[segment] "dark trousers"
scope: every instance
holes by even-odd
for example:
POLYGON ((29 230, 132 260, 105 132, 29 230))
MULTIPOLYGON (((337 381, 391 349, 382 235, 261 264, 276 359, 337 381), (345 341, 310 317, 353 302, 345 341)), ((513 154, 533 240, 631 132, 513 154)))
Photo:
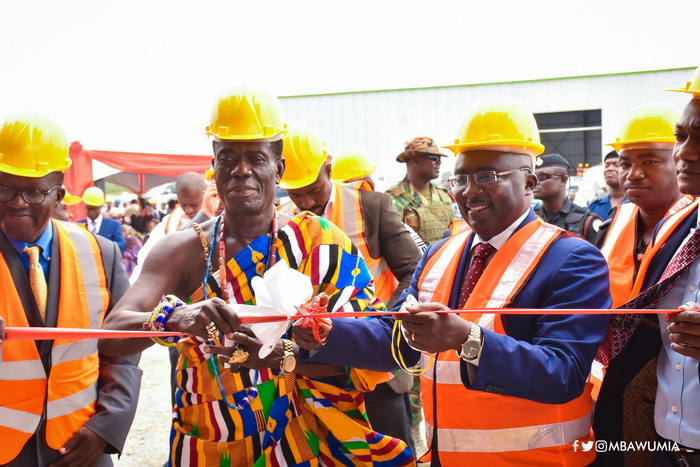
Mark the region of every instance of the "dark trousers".
POLYGON ((385 382, 379 385, 372 391, 364 394, 365 398, 365 407, 372 427, 376 432, 403 440, 415 455, 415 447, 412 436, 412 430, 411 411, 409 397, 408 393, 400 394, 395 393, 385 382))

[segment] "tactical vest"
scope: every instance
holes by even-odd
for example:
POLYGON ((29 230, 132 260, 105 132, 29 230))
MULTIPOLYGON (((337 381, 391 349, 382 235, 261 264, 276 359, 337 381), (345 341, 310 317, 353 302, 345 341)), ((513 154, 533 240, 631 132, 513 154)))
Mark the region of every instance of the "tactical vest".
POLYGON ((598 217, 586 208, 571 203, 572 208, 568 214, 564 217, 563 221, 557 218, 556 222, 547 220, 544 214, 544 209, 541 205, 537 206, 534 210, 537 215, 543 218, 546 222, 550 222, 555 225, 582 238, 587 239, 590 229, 594 228, 592 224, 598 217))
POLYGON ((397 186, 398 190, 392 190, 392 196, 398 197, 402 197, 410 203, 410 207, 404 209, 402 216, 402 221, 414 229, 425 243, 429 245, 438 241, 442 238, 445 231, 449 226, 450 222, 454 219, 454 210, 451 199, 439 189, 433 187, 440 199, 441 203, 426 205, 421 203, 419 197, 414 195, 407 191, 394 192, 402 189, 397 186), (408 208, 417 215, 418 220, 406 218, 408 208))

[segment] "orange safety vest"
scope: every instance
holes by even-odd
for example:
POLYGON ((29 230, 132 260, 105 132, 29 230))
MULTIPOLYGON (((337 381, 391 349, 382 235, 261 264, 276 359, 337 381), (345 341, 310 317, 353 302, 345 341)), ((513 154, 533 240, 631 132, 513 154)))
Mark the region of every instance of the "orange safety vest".
POLYGON ((453 236, 469 231, 469 226, 464 219, 453 219, 450 223, 448 227, 450 231, 450 235, 453 236))
MULTIPOLYGON (((2 444, 0 451, 0 466, 12 462, 38 427, 43 416, 46 420, 46 443, 54 450, 60 449, 71 437, 95 412, 99 363, 96 340, 55 339, 53 343, 51 355, 51 368, 48 379, 35 343, 30 340, 5 341, 0 347, 0 437, 2 444)), ((72 223, 53 221, 60 251, 60 284, 57 327, 99 329, 110 299, 100 248, 94 235, 72 223)), ((6 326, 23 327, 29 326, 16 286, 5 261, 0 261, 0 313, 6 326)))
POLYGON ((666 219, 663 223, 658 226, 656 234, 652 242, 647 248, 637 274, 630 297, 636 297, 641 292, 646 273, 649 265, 660 248, 664 246, 666 242, 674 232, 679 225, 690 215, 694 214, 700 202, 700 198, 694 198, 692 202, 675 213, 666 219))
POLYGON ((392 273, 383 257, 375 258, 370 254, 365 235, 364 218, 360 195, 362 184, 350 184, 346 185, 334 181, 335 191, 332 208, 328 219, 342 230, 358 248, 374 280, 375 296, 385 302, 389 300, 398 286, 398 281, 392 273))
MULTIPOLYGON (((616 207, 601 252, 608 263, 610 274, 611 291, 613 302, 611 307, 616 308, 631 299, 630 293, 632 290, 635 277, 635 268, 634 255, 637 238, 637 223, 639 208, 632 203, 626 203, 616 207)), ((680 198, 669 208, 664 217, 669 216, 690 204, 694 199, 687 195, 680 198)))
POLYGON ((167 219, 164 219, 165 224, 164 231, 166 235, 171 232, 177 231, 180 228, 185 215, 184 210, 178 205, 171 213, 166 216, 167 219))
MULTIPOLYGON (((580 397, 563 404, 544 404, 521 398, 499 395, 467 389, 462 382, 460 368, 461 360, 455 351, 444 351, 434 356, 424 353, 420 359, 425 368, 431 358, 437 358, 434 366, 421 375, 421 393, 425 414, 427 439, 430 445, 433 437, 433 420, 437 420, 437 437, 440 461, 444 465, 587 465, 594 460, 596 451, 574 452, 574 441, 585 442, 594 440, 591 428, 592 406, 589 383, 580 397), (436 409, 434 402, 435 395, 439 401, 436 409), (465 410, 454 410, 458 406, 465 410)), ((543 222, 538 218, 513 234, 501 249, 497 251, 466 303, 465 308, 500 308, 510 303, 534 271, 551 244, 566 233, 557 227, 543 222)), ((433 301, 448 304, 461 256, 468 242, 470 231, 450 238, 429 259, 418 281, 419 302, 433 301)), ((505 334, 500 314, 463 313, 461 317, 500 334, 505 334)))
POLYGON ((367 180, 357 180, 355 181, 350 182, 346 182, 343 184, 357 187, 359 189, 367 191, 375 191, 374 188, 371 183, 367 180))

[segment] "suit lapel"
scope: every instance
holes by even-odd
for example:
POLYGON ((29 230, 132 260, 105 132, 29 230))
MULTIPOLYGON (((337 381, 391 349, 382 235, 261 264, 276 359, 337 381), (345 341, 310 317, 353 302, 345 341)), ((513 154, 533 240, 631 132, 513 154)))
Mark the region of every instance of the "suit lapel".
POLYGON ((46 326, 55 327, 57 323, 58 305, 60 294, 60 251, 58 237, 58 233, 56 229, 52 224, 53 233, 51 249, 51 257, 49 269, 48 286, 48 294, 46 316, 46 326))
POLYGON ((658 251, 650 263, 648 271, 644 279, 642 290, 643 290, 657 283, 661 277, 665 269, 679 248, 683 241, 688 235, 691 229, 695 227, 697 223, 697 208, 693 213, 688 216, 673 233, 662 247, 658 251))

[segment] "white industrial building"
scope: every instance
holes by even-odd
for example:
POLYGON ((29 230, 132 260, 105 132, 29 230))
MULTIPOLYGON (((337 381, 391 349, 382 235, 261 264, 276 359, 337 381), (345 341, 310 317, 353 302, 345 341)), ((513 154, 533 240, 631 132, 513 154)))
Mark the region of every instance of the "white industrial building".
MULTIPOLYGON (((667 89, 683 87, 690 79, 695 67, 674 69, 643 71, 632 73, 554 78, 525 81, 471 84, 426 88, 385 90, 282 97, 287 121, 308 124, 326 141, 330 154, 346 145, 354 144, 366 148, 376 161, 380 187, 403 177, 405 168, 395 161, 395 156, 401 152, 405 141, 416 136, 432 136, 439 145, 450 144, 456 137, 466 110, 479 100, 493 96, 507 96, 517 99, 531 109, 537 118, 546 152, 557 152, 563 155, 576 167, 579 163, 593 166, 600 163, 602 155, 612 149, 603 144, 613 141, 624 116, 637 105, 654 100, 666 101, 682 109, 688 99, 687 94, 667 92, 667 89)), ((451 171, 451 160, 446 160, 442 167, 445 172, 451 171)))

